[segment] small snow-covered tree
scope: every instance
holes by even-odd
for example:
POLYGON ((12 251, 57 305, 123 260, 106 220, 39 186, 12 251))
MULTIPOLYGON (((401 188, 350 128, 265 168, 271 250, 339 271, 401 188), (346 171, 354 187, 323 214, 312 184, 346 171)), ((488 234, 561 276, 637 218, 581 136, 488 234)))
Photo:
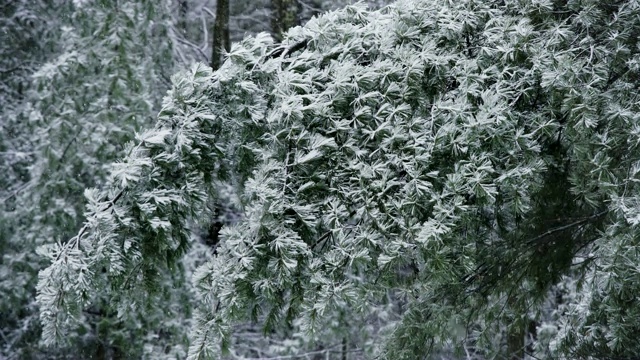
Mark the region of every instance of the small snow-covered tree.
POLYGON ((263 33, 233 46, 225 63, 215 72, 203 64, 175 77, 155 127, 139 134, 122 161, 114 164, 103 188, 84 191, 88 202, 84 227, 74 237, 47 250, 52 264, 40 274, 39 295, 46 341, 54 341, 69 320, 88 304, 94 287, 110 288, 111 303, 126 307, 140 290, 153 294, 160 274, 176 265, 189 246, 189 225, 195 217, 210 216, 206 204, 223 196, 221 184, 231 184, 243 218, 222 230, 214 256, 193 275, 201 303, 196 314, 189 352, 193 360, 234 350, 234 323, 247 320, 259 321, 267 334, 289 329, 312 341, 334 324, 343 338, 352 334, 335 314, 346 313, 357 324, 372 324, 372 317, 385 318, 388 326, 362 327, 367 333, 386 338, 366 350, 385 358, 414 359, 437 349, 474 347, 477 356, 497 354, 524 357, 527 333, 534 339, 533 350, 563 358, 629 356, 639 352, 632 337, 639 325, 632 296, 638 285, 636 262, 638 142, 636 91, 640 77, 638 41, 640 2, 632 0, 617 2, 485 1, 403 0, 373 13, 360 5, 324 15, 288 32, 279 46, 263 33), (562 306, 566 310, 535 340, 551 292, 575 290, 562 306))

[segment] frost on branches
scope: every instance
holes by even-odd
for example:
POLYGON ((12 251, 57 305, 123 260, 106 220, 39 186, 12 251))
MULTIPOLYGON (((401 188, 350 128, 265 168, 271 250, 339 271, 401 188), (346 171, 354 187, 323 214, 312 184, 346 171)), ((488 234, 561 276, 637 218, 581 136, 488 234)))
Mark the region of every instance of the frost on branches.
POLYGON ((39 295, 45 340, 53 342, 96 287, 111 286, 113 301, 129 305, 141 287, 152 293, 157 272, 176 264, 189 246, 188 223, 207 214, 205 202, 219 197, 220 184, 233 184, 244 216, 237 224, 225 227, 214 258, 193 275, 201 302, 194 322, 189 353, 192 359, 233 351, 233 323, 248 319, 260 321, 266 333, 293 326, 312 339, 337 312, 360 319, 393 302, 396 316, 388 316, 393 327, 374 328, 387 340, 366 350, 390 359, 412 358, 437 349, 462 348, 482 357, 499 352, 517 356, 599 357, 632 355, 640 352, 632 335, 640 329, 634 297, 639 287, 637 231, 640 215, 636 178, 640 168, 638 113, 640 5, 638 1, 610 3, 592 0, 562 5, 548 1, 476 1, 407 0, 373 13, 358 5, 323 16, 290 31, 281 46, 263 34, 236 44, 219 72, 198 64, 188 73, 176 75, 155 128, 139 134, 123 161, 115 164, 104 190, 87 190, 87 222, 77 236, 48 250, 52 264, 40 274, 39 295))
MULTIPOLYGON (((161 328, 165 337, 174 339, 184 309, 169 305, 160 311, 128 311, 119 313, 109 307, 107 294, 94 287, 90 293, 76 293, 92 305, 73 310, 73 323, 67 321, 64 339, 55 348, 45 349, 38 344, 41 330, 35 296, 39 270, 45 269, 48 263, 35 249, 43 244, 42 252, 49 255, 49 244, 67 240, 84 225, 84 189, 104 184, 109 173, 106 165, 125 156, 124 143, 134 139, 134 130, 154 125, 161 101, 162 79, 173 66, 171 55, 172 43, 166 37, 169 25, 167 1, 137 0, 124 3, 115 1, 76 2, 75 6, 69 1, 17 1, 7 5, 15 8, 15 16, 28 18, 35 38, 43 37, 40 53, 33 50, 34 61, 28 61, 30 71, 24 81, 24 96, 14 118, 2 126, 12 131, 6 137, 29 152, 19 177, 10 178, 11 191, 0 195, 0 242, 2 246, 0 268, 0 358, 15 359, 45 358, 49 359, 79 356, 100 358, 108 356, 138 358, 147 346, 157 346, 165 341, 156 337, 161 328)), ((84 258, 86 247, 61 257, 72 269, 52 272, 58 279, 86 287, 94 283, 103 270, 95 261, 84 258)), ((61 289, 42 288, 41 297, 60 306, 74 306, 55 294, 61 289)), ((183 294, 167 291, 153 296, 154 301, 181 298, 183 294)), ((44 332, 45 345, 60 331, 55 327, 45 327, 44 332)), ((51 313, 43 306, 42 323, 48 326, 51 313)), ((14 42, 28 48, 31 41, 14 42)), ((12 171, 3 166, 2 178, 12 171)), ((168 274, 157 275, 174 280, 168 274)))

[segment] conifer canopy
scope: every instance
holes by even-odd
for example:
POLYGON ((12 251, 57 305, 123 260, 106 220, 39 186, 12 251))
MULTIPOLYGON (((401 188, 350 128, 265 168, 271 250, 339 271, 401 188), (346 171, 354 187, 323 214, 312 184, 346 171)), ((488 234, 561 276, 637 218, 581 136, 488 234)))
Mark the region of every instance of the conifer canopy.
POLYGON ((335 313, 364 318, 391 303, 396 304, 392 328, 380 329, 386 340, 374 352, 389 359, 416 359, 435 349, 475 341, 499 352, 495 333, 507 333, 507 351, 535 351, 538 355, 571 358, 629 356, 640 353, 635 336, 640 330, 640 308, 636 300, 640 287, 638 228, 640 213, 637 178, 640 167, 640 48, 640 1, 598 1, 506 0, 498 1, 402 0, 377 12, 358 5, 312 19, 307 25, 290 29, 279 45, 264 33, 234 44, 217 72, 202 64, 175 76, 154 128, 137 133, 123 160, 112 165, 105 187, 87 190, 86 224, 72 239, 41 249, 52 259, 49 267, 40 273, 38 289, 45 341, 54 342, 97 288, 110 287, 113 304, 125 313, 142 288, 148 295, 158 290, 157 274, 174 268, 190 245, 190 224, 212 215, 207 203, 226 200, 242 215, 223 229, 212 260, 200 267, 192 277, 200 298, 190 340, 189 358, 216 357, 232 344, 233 323, 250 318, 260 322, 266 334, 293 325, 311 336, 329 325, 335 313), (544 312, 551 300, 562 311, 544 312), (534 335, 530 348, 524 349, 526 333, 534 335))

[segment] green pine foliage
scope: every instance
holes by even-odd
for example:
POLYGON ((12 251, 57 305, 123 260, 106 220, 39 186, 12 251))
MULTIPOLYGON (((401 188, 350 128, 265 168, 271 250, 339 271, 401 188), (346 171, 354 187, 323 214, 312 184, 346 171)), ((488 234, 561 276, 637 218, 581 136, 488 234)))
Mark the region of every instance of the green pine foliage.
MULTIPOLYGON (((47 319, 58 315, 36 307, 35 298, 38 271, 45 269, 50 246, 63 243, 83 226, 84 188, 103 185, 109 172, 108 164, 124 156, 126 142, 134 139, 135 132, 153 124, 169 76, 174 70, 172 45, 167 36, 171 22, 166 1, 79 1, 55 8, 56 23, 33 19, 35 25, 56 26, 55 41, 57 46, 27 79, 24 101, 13 124, 16 138, 25 139, 30 156, 23 167, 26 180, 7 196, 7 207, 3 211, 3 243, 11 250, 6 253, 2 264, 2 321, 8 323, 3 329, 3 352, 10 358, 66 358, 80 356, 103 358, 152 358, 185 356, 186 333, 184 329, 189 310, 187 283, 180 271, 158 273, 155 278, 163 284, 153 293, 140 298, 131 298, 128 307, 112 308, 105 294, 96 286, 90 294, 80 294, 90 305, 79 310, 73 319, 68 319, 64 338, 57 348, 48 348, 50 334, 59 330, 47 326, 47 319), (139 306, 138 303, 166 303, 162 310, 139 306)), ((81 275, 67 280, 88 285, 88 279, 101 276, 109 269, 97 267, 91 269, 81 268, 81 275)), ((45 13, 33 4, 31 8, 36 14, 45 13)))
POLYGON ((301 343, 313 346, 327 336, 364 349, 367 358, 414 359, 451 350, 472 350, 475 357, 493 356, 575 358, 630 357, 640 352, 633 335, 638 331, 637 227, 639 216, 635 180, 639 170, 638 111, 640 7, 639 1, 490 1, 400 0, 394 5, 372 13, 360 4, 313 19, 307 25, 290 30, 280 46, 263 33, 234 44, 224 65, 216 72, 202 64, 176 76, 154 127, 138 133, 99 188, 86 190, 86 221, 77 234, 44 249, 52 262, 39 276, 38 296, 45 343, 59 342, 75 319, 100 297, 121 314, 137 308, 154 313, 161 305, 165 275, 179 268, 192 241, 191 226, 197 219, 214 216, 207 204, 226 198, 238 199, 239 220, 224 227, 214 253, 192 276, 198 300, 189 347, 189 359, 234 355, 241 343, 239 323, 258 322, 267 336, 302 337, 301 343))
POLYGON ((4 1, 0 6, 0 106, 0 179, 0 358, 30 358, 39 355, 37 347, 31 346, 39 340, 38 312, 35 302, 35 284, 37 280, 38 263, 32 254, 35 247, 13 238, 21 220, 16 213, 20 206, 15 196, 29 186, 29 165, 33 163, 34 155, 28 121, 32 108, 28 100, 31 80, 30 76, 39 66, 41 62, 51 58, 58 49, 59 28, 58 15, 69 7, 60 1, 4 1))

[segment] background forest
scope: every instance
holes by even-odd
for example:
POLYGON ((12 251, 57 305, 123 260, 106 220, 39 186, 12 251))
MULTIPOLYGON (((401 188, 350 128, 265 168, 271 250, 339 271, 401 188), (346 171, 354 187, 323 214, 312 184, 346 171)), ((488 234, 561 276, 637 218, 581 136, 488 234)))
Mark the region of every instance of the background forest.
MULTIPOLYGON (((49 348, 40 341, 42 331, 36 299, 37 275, 49 262, 36 251, 43 244, 65 241, 82 227, 85 202, 83 194, 85 188, 100 186, 105 182, 109 164, 124 157, 126 143, 134 139, 134 134, 154 125, 163 98, 171 86, 171 75, 199 61, 219 68, 224 48, 246 36, 263 31, 270 32, 277 38, 290 27, 306 22, 312 16, 347 5, 349 1, 291 1, 287 0, 207 1, 194 0, 164 1, 2 0, 0 6, 0 191, 0 359, 59 359, 185 358, 194 299, 189 276, 195 266, 209 258, 220 219, 212 218, 196 226, 190 254, 185 257, 182 272, 163 274, 163 280, 175 286, 153 296, 159 307, 143 309, 125 315, 108 312, 104 305, 109 299, 97 293, 95 306, 83 310, 81 318, 62 344, 49 348)), ((316 353, 325 354, 323 348, 334 344, 309 345, 297 340, 288 340, 282 335, 263 340, 257 327, 247 323, 238 354, 266 357, 321 349, 316 353)), ((370 3, 374 8, 384 3, 370 3)))
POLYGON ((640 1, 554 0, 459 1, 433 0, 367 1, 352 6, 350 0, 0 0, 0 359, 547 359, 630 359, 638 357, 640 266, 638 174, 640 170, 640 1))

